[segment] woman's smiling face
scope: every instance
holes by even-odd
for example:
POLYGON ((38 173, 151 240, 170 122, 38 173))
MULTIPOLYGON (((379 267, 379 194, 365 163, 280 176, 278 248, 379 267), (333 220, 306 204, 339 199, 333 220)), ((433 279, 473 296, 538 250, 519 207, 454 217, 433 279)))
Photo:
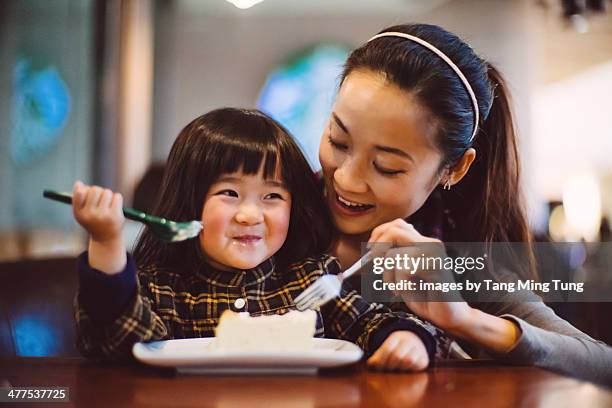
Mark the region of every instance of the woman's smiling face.
POLYGON ((439 169, 442 157, 434 142, 436 128, 435 123, 428 111, 418 103, 411 94, 388 82, 382 75, 369 71, 355 70, 348 75, 340 88, 332 113, 321 140, 319 155, 325 182, 327 199, 336 225, 340 232, 346 234, 359 234, 369 232, 377 226, 397 218, 406 218, 420 208, 440 179, 439 169))

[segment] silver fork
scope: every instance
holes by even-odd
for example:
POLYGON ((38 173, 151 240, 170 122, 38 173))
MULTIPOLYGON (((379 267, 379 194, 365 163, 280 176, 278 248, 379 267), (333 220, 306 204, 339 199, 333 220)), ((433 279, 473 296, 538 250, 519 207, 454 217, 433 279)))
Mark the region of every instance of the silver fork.
POLYGON ((307 288, 296 298, 294 302, 298 310, 315 309, 321 306, 339 295, 343 281, 351 276, 356 272, 364 265, 371 261, 373 257, 373 252, 369 251, 350 267, 342 273, 335 275, 325 275, 316 280, 314 283, 307 288))

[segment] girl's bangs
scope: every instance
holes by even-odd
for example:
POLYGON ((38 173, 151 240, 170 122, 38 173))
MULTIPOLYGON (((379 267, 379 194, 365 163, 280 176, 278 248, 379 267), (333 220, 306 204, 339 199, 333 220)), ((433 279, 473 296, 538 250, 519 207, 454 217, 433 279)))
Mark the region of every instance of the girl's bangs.
MULTIPOLYGON (((264 179, 275 179, 279 153, 279 146, 272 143, 272 139, 266 143, 254 143, 248 140, 242 140, 238 138, 219 140, 218 154, 213 155, 214 167, 218 175, 229 173, 241 172, 248 175, 258 174, 263 164, 263 175, 264 179)), ((280 174, 281 179, 284 177, 280 174)))

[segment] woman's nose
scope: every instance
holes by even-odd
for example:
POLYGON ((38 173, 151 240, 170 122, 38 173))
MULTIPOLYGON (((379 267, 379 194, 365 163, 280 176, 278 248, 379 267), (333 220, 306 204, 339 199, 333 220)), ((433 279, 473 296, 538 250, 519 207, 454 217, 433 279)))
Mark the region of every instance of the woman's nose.
POLYGON ((363 193, 367 192, 368 188, 367 184, 364 179, 363 174, 359 167, 358 163, 354 160, 347 159, 343 161, 341 165, 335 170, 333 176, 335 184, 343 191, 357 193, 363 193))
POLYGON ((238 210, 235 215, 235 219, 238 223, 246 225, 254 225, 263 222, 263 213, 260 208, 256 204, 250 203, 244 203, 239 206, 238 210))

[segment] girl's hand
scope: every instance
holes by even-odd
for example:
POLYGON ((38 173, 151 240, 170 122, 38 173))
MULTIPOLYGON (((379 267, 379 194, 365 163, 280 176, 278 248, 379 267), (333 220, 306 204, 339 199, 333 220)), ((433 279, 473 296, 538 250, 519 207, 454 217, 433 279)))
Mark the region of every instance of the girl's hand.
POLYGON ((397 331, 391 333, 379 348, 367 361, 368 366, 379 369, 386 370, 411 371, 420 371, 426 369, 429 364, 429 357, 424 344, 417 335, 409 331, 397 331))
MULTIPOLYGON (((373 230, 368 243, 376 253, 385 250, 384 257, 394 258, 398 255, 402 256, 405 254, 411 257, 437 257, 446 258, 446 253, 443 243, 439 240, 421 235, 413 226, 402 219, 398 219, 380 225, 373 230), (371 246, 375 243, 383 244, 382 249, 378 245, 371 246), (387 249, 389 244, 397 248, 387 249)), ((407 305, 413 312, 451 334, 457 334, 467 325, 470 318, 472 308, 463 300, 458 292, 445 294, 444 300, 450 299, 454 301, 440 301, 442 294, 429 294, 421 292, 403 291, 399 293, 407 305)), ((404 280, 435 282, 455 282, 451 272, 446 270, 420 270, 415 272, 397 268, 385 270, 383 276, 385 282, 397 282, 404 280)))
POLYGON ((125 221, 122 209, 123 201, 121 194, 96 186, 88 186, 78 181, 74 184, 73 193, 73 213, 76 220, 90 235, 92 240, 100 243, 113 241, 118 239, 122 234, 122 228, 125 221))
POLYGON ((90 236, 88 260, 90 267, 108 274, 118 274, 125 268, 127 257, 122 232, 122 228, 125 221, 122 209, 123 199, 120 194, 95 186, 88 186, 77 181, 74 186, 73 193, 73 214, 78 223, 89 232, 90 236))

